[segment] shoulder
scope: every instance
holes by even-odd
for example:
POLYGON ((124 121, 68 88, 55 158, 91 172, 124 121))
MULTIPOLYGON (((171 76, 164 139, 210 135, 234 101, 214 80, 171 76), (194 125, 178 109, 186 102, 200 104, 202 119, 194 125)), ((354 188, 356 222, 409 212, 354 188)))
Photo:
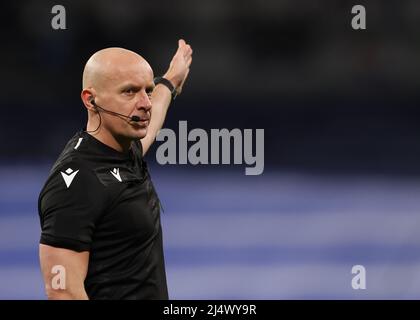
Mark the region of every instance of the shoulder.
POLYGON ((55 164, 40 194, 40 199, 43 203, 51 201, 58 202, 71 199, 77 202, 83 201, 93 203, 95 199, 99 200, 98 196, 103 192, 103 187, 92 170, 76 157, 69 157, 67 160, 55 164))
POLYGON ((92 163, 86 159, 83 152, 80 147, 83 139, 81 132, 79 132, 70 139, 57 159, 51 169, 46 184, 54 184, 54 187, 75 190, 84 187, 93 187, 100 184, 96 177, 92 163))
POLYGON ((87 199, 96 193, 101 191, 101 185, 93 171, 91 164, 83 157, 83 153, 80 149, 81 140, 83 140, 82 133, 78 132, 67 142, 64 148, 50 170, 49 175, 40 193, 39 200, 44 203, 48 200, 60 200, 64 198, 83 199, 87 199))
POLYGON ((100 184, 95 174, 93 169, 84 161, 78 157, 74 156, 67 159, 57 164, 53 169, 50 174, 50 178, 57 178, 63 182, 63 187, 70 188, 73 186, 74 190, 77 186, 82 187, 92 187, 100 184))

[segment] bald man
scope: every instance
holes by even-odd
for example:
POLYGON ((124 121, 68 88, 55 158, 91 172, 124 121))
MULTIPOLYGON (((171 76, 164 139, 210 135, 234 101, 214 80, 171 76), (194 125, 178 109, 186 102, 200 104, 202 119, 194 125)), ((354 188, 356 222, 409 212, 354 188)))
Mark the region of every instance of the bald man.
POLYGON ((78 132, 69 141, 54 165, 39 197, 38 207, 42 231, 39 251, 41 268, 44 278, 46 293, 49 299, 168 299, 160 218, 160 203, 143 157, 153 142, 162 126, 171 100, 182 91, 192 60, 192 48, 183 40, 179 40, 177 50, 164 77, 155 78, 151 67, 143 57, 131 51, 121 48, 107 48, 94 53, 87 62, 83 74, 83 86, 81 97, 88 114, 86 129, 78 132))

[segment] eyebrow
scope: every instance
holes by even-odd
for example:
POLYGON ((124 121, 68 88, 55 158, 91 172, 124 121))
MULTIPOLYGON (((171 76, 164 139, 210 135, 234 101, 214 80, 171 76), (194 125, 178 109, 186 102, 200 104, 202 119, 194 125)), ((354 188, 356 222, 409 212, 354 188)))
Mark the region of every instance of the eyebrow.
POLYGON ((155 86, 155 85, 152 81, 152 84, 151 84, 146 87, 146 92, 148 93, 150 93, 154 90, 155 86))
MULTIPOLYGON (((132 83, 129 83, 124 85, 120 88, 121 92, 122 92, 128 89, 134 89, 138 91, 141 89, 141 86, 136 85, 132 83)), ((146 92, 150 93, 151 92, 152 92, 155 87, 154 83, 152 83, 146 86, 146 92)))

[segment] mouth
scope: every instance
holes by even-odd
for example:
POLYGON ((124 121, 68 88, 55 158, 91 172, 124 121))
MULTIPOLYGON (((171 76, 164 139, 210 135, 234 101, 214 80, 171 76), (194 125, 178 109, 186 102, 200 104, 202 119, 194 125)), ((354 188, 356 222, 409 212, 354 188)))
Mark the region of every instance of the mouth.
POLYGON ((151 119, 150 115, 144 114, 142 115, 133 115, 131 116, 135 116, 139 118, 141 120, 139 121, 137 122, 146 121, 150 121, 150 117, 151 119))
POLYGON ((133 121, 131 122, 132 126, 134 126, 136 128, 145 128, 149 125, 149 121, 148 117, 147 119, 139 118, 142 120, 134 122, 133 121))

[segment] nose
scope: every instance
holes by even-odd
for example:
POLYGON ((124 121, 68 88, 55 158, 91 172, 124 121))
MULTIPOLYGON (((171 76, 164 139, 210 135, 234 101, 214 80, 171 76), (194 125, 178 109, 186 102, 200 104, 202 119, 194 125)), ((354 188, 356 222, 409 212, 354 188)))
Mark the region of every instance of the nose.
POLYGON ((141 91, 139 99, 137 102, 136 107, 138 110, 143 109, 147 112, 148 111, 151 109, 152 105, 151 101, 148 95, 145 91, 141 91))

